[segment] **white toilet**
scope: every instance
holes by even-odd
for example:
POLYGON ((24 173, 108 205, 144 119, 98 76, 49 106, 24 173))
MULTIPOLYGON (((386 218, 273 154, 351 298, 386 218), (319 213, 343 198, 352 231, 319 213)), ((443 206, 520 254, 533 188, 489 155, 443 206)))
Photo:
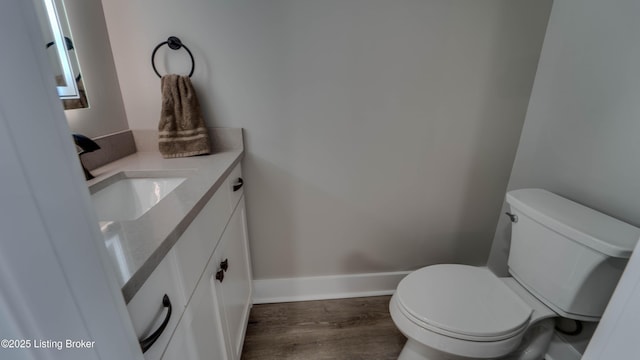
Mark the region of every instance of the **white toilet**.
POLYGON ((508 265, 511 278, 499 278, 486 268, 452 264, 444 264, 428 266, 411 273, 401 281, 390 302, 390 313, 397 327, 408 339, 398 360, 439 359, 499 359, 538 360, 543 358, 553 333, 555 316, 586 321, 599 320, 640 235, 640 229, 541 189, 523 189, 509 192, 506 197, 512 213, 512 234, 508 265))

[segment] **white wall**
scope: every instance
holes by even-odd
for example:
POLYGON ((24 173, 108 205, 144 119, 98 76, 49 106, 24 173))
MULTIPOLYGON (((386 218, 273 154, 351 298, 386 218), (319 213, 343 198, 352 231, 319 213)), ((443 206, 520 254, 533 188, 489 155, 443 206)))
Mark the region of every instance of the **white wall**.
MULTIPOLYGON (((246 175, 250 233, 255 275, 258 279, 405 270, 440 262, 485 264, 531 90, 551 1, 525 0, 326 0, 191 0, 178 2, 165 0, 110 0, 103 3, 126 111, 131 129, 156 128, 160 110, 159 81, 149 64, 152 48, 171 35, 179 36, 197 58, 194 80, 209 126, 245 127, 247 153, 243 167, 246 175)), ((189 72, 185 51, 176 52, 162 48, 156 59, 160 71, 189 72)))
MULTIPOLYGON (((518 150, 508 188, 542 187, 634 225, 640 226, 640 129, 640 21, 640 3, 633 0, 555 0, 518 150)), ((510 232, 509 224, 503 216, 498 224, 488 265, 499 274, 506 274, 510 232)))
POLYGON ((86 89, 90 107, 86 109, 76 109, 64 111, 72 132, 81 133, 90 137, 96 137, 128 129, 128 125, 108 36, 101 0, 63 0, 68 16, 73 39, 84 83, 86 89))

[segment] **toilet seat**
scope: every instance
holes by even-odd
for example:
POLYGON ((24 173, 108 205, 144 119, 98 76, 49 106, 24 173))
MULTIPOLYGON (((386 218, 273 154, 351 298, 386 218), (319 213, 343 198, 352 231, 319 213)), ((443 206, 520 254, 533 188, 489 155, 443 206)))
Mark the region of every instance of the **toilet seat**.
POLYGON ((528 325, 532 315, 533 309, 502 281, 487 269, 465 265, 451 264, 442 264, 425 267, 406 276, 400 283, 396 292, 398 310, 416 325, 427 330, 456 339, 480 342, 493 342, 512 338, 524 332, 528 325))

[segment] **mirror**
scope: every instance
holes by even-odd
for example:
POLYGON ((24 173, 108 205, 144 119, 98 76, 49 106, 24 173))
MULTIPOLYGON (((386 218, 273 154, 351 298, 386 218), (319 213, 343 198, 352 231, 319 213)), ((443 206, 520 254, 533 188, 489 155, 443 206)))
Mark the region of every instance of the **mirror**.
POLYGON ((65 109, 89 108, 87 97, 80 70, 79 64, 75 53, 76 51, 72 38, 64 6, 62 0, 34 0, 37 14, 41 27, 47 51, 55 76, 58 94, 62 101, 65 109))

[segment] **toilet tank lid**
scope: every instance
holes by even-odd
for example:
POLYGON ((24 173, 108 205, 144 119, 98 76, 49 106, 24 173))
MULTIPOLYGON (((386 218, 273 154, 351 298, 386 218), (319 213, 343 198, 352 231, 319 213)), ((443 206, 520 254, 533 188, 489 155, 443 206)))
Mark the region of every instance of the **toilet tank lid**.
POLYGON ((514 208, 538 222, 559 233, 590 248, 612 257, 623 258, 629 258, 635 245, 640 237, 640 229, 636 227, 555 194, 542 189, 521 189, 508 192, 506 198, 507 202, 514 208))

